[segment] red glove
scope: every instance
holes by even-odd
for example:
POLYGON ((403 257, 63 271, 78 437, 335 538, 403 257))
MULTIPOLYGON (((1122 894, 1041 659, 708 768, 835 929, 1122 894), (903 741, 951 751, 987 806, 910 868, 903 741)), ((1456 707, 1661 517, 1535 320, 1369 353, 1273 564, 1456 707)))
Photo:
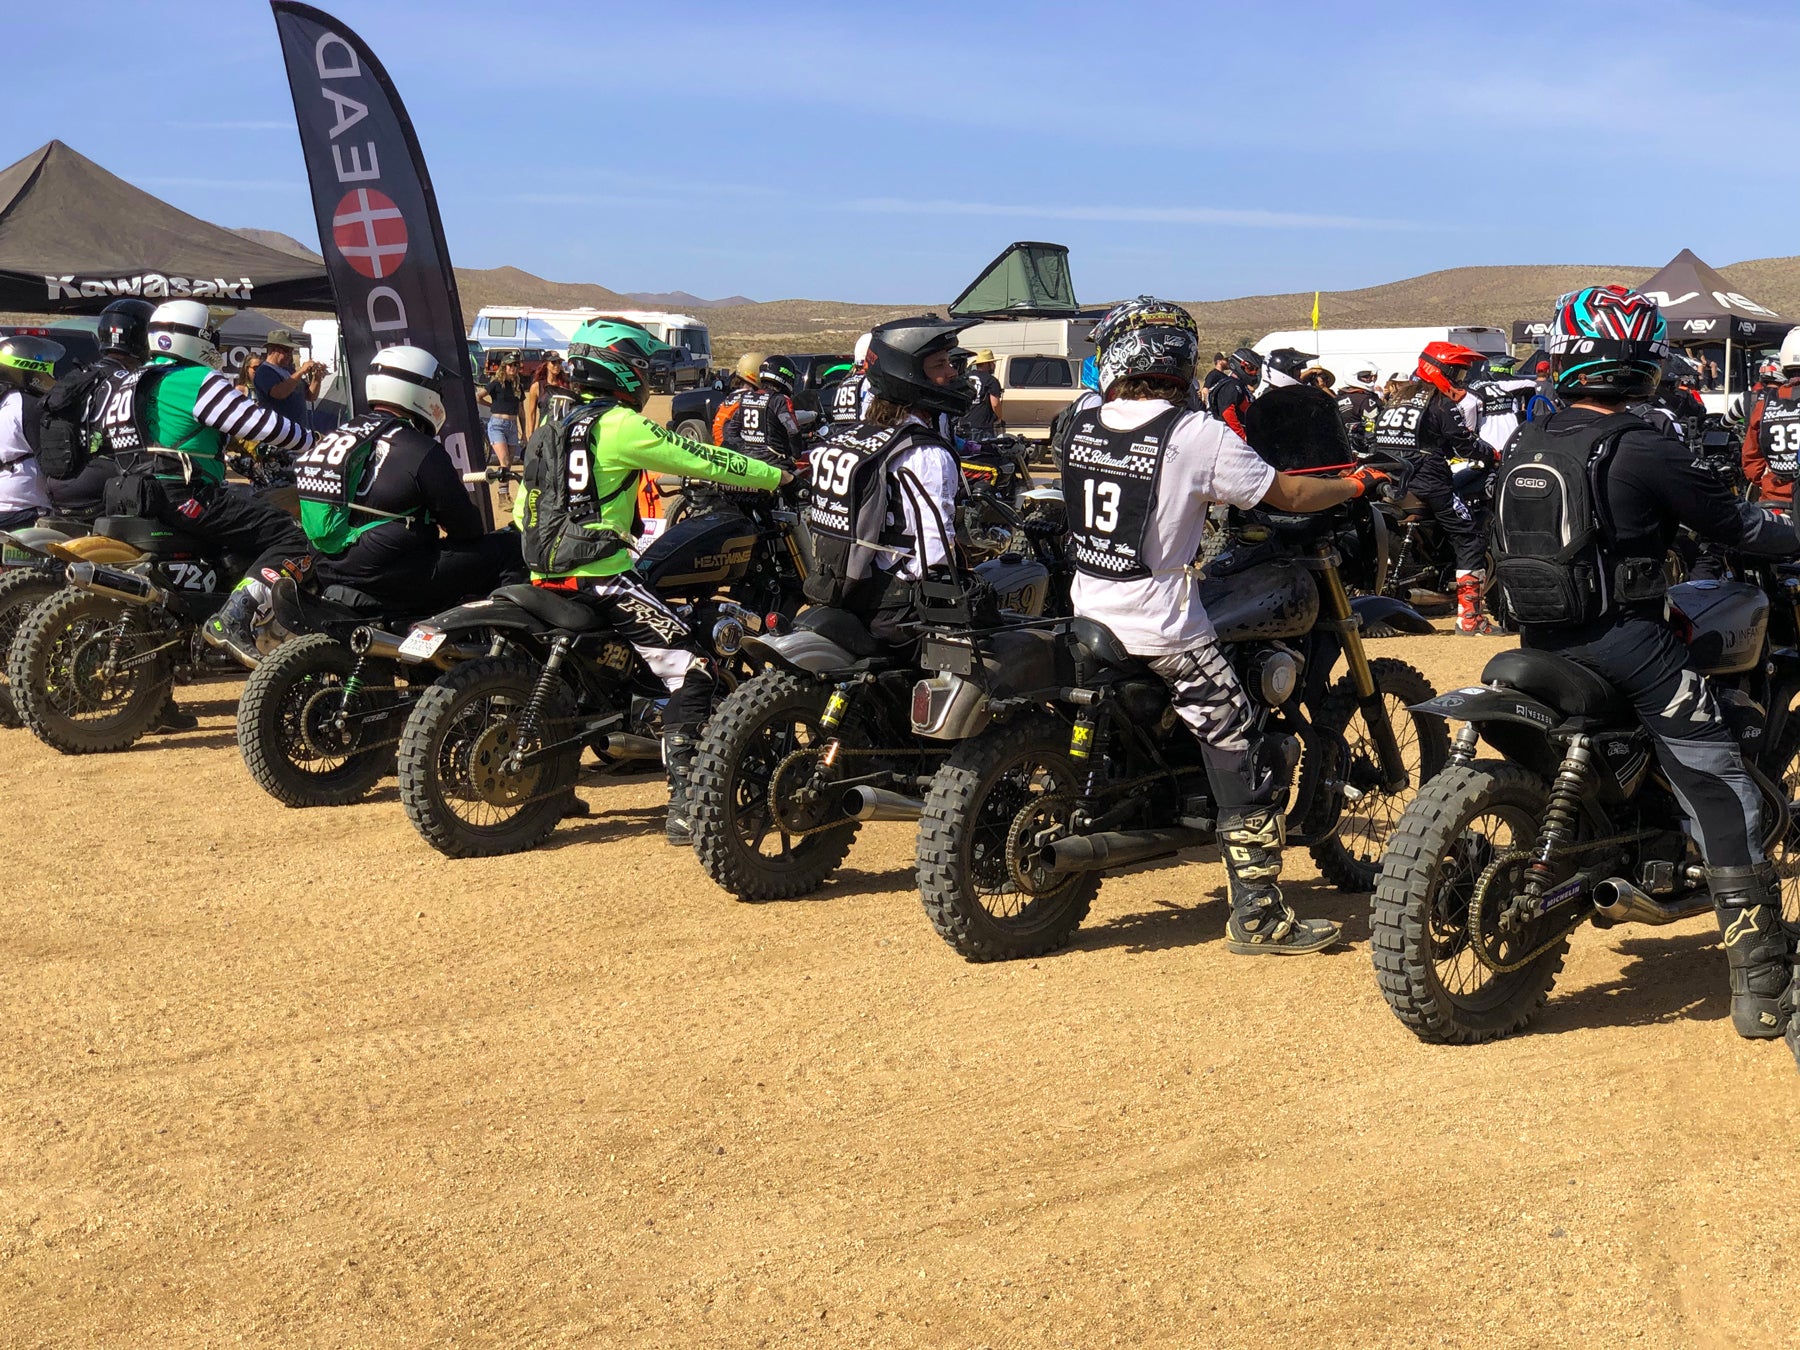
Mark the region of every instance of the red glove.
POLYGON ((1388 473, 1369 466, 1363 466, 1345 475, 1345 480, 1353 484, 1356 489, 1354 495, 1359 498, 1372 496, 1378 499, 1383 495, 1385 485, 1392 481, 1388 473))

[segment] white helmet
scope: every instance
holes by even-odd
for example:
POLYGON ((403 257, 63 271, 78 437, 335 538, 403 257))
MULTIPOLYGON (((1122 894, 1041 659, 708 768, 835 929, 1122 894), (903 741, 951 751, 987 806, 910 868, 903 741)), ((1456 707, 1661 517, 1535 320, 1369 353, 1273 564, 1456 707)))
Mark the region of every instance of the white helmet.
POLYGON ((866 332, 857 338, 853 348, 853 362, 859 368, 863 367, 867 362, 872 339, 872 333, 866 332))
POLYGON ((187 362, 217 368, 222 360, 217 344, 219 335, 207 306, 195 300, 172 300, 157 306, 148 322, 148 346, 150 357, 169 356, 187 362))
POLYGON ((1800 368, 1800 326, 1790 330, 1783 339, 1779 351, 1778 362, 1784 374, 1800 368))
POLYGON ((446 420, 446 408, 442 393, 442 375, 439 363, 430 353, 418 347, 401 345, 380 349, 371 363, 364 385, 365 401, 371 405, 382 404, 423 419, 435 435, 446 420))

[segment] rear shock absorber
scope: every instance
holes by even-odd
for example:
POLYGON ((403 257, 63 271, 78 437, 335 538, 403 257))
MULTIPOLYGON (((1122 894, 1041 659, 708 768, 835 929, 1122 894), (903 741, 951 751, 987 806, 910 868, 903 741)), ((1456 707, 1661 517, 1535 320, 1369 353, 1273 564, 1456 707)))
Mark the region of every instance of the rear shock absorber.
POLYGON ((1526 918, 1555 876, 1550 860, 1555 851, 1573 840, 1579 824, 1582 799, 1594 786, 1592 754, 1587 736, 1577 735, 1571 737, 1550 790, 1548 801, 1531 862, 1526 872, 1524 894, 1509 907, 1506 918, 1516 921, 1526 918))
POLYGON ((572 642, 569 637, 560 635, 553 639, 549 653, 519 720, 514 745, 505 762, 506 773, 516 774, 520 771, 527 746, 537 735, 543 709, 559 679, 559 672, 572 642))
POLYGON ((352 703, 360 689, 366 662, 366 655, 358 655, 341 688, 337 711, 333 719, 333 727, 341 736, 347 728, 352 703))

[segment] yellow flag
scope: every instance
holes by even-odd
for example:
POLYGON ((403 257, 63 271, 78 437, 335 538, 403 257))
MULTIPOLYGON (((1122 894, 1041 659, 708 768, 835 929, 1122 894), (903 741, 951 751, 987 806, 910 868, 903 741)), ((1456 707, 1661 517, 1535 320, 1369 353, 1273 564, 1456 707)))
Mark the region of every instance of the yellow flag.
POLYGON ((1319 301, 1320 293, 1316 290, 1311 313, 1311 324, 1314 331, 1319 330, 1320 316, 1320 306, 1319 301))

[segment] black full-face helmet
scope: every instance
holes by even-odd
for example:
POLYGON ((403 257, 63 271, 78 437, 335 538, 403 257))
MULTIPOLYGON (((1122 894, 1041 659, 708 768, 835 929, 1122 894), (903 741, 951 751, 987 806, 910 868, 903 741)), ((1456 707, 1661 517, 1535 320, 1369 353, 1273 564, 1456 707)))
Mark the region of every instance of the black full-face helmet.
POLYGON ((930 314, 883 324, 872 331, 867 376, 871 390, 876 397, 908 407, 944 413, 958 418, 968 411, 970 400, 969 384, 961 377, 941 386, 925 374, 924 367, 928 359, 937 353, 952 354, 958 350, 957 336, 974 322, 946 321, 930 314))
POLYGON ((141 362, 147 359, 149 351, 149 321, 156 308, 146 300, 123 297, 110 303, 99 316, 96 329, 96 339, 103 352, 141 362))

